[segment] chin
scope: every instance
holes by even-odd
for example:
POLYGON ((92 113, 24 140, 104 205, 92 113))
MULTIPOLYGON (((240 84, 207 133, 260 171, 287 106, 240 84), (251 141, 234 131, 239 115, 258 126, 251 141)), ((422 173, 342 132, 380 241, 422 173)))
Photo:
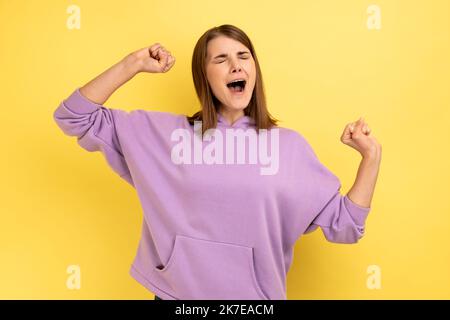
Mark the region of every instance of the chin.
POLYGON ((237 101, 230 101, 229 105, 228 103, 229 108, 235 111, 238 111, 243 110, 249 105, 250 101, 250 99, 247 100, 243 101, 245 100, 237 101))
POLYGON ((249 105, 247 104, 243 105, 237 105, 228 107, 229 110, 232 111, 242 111, 249 105))

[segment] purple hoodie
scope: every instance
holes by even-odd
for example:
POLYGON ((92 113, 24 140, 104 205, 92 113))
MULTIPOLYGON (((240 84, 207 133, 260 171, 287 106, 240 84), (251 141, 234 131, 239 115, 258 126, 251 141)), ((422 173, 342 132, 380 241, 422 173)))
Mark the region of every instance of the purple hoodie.
MULTIPOLYGON (((128 112, 99 105, 83 97, 78 88, 54 111, 54 120, 66 135, 77 137, 78 144, 87 151, 100 151, 111 168, 137 191, 144 213, 141 239, 130 272, 131 276, 150 291, 163 299, 171 300, 182 299, 286 299, 286 277, 292 261, 294 244, 299 237, 320 227, 327 241, 338 243, 355 243, 363 236, 366 219, 370 209, 356 204, 340 193, 341 184, 338 178, 322 164, 305 138, 296 131, 278 126, 267 130, 271 147, 277 142, 277 147, 267 149, 278 154, 278 163, 264 175, 260 164, 248 163, 206 163, 195 159, 194 150, 179 152, 181 136, 185 137, 184 146, 192 146, 202 140, 194 141, 194 127, 188 123, 185 115, 136 109, 128 112), (192 161, 179 162, 191 156, 192 161), (277 135, 270 135, 276 129, 277 135)), ((225 136, 227 129, 249 132, 255 127, 253 118, 242 116, 232 125, 219 113, 217 131, 225 136)), ((245 150, 250 154, 248 143, 245 150)), ((203 148, 209 144, 205 139, 203 148)))

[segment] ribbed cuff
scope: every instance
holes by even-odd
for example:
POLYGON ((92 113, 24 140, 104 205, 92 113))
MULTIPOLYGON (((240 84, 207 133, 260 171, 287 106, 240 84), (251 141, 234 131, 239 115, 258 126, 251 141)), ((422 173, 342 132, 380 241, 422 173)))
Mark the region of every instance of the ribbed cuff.
POLYGON ((68 109, 74 113, 79 114, 89 114, 93 112, 102 107, 102 105, 96 103, 91 101, 87 98, 83 96, 79 90, 79 88, 77 88, 68 98, 64 100, 64 104, 68 109))
POLYGON ((342 198, 344 198, 344 204, 349 212, 356 225, 362 226, 364 225, 367 217, 371 209, 370 207, 363 207, 355 203, 346 195, 342 198))

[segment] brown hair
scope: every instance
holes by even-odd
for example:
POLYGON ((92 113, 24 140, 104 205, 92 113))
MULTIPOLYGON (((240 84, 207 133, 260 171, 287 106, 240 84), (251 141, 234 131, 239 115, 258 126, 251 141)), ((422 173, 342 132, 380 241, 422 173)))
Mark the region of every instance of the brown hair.
POLYGON ((196 92, 201 104, 201 110, 190 116, 186 116, 189 122, 192 126, 195 121, 202 121, 202 135, 208 128, 215 128, 217 125, 217 108, 220 103, 213 93, 207 80, 206 73, 206 66, 207 46, 209 41, 219 36, 225 36, 238 41, 248 48, 255 62, 256 72, 256 80, 254 89, 249 104, 244 110, 244 114, 255 120, 255 125, 257 129, 267 129, 277 125, 278 120, 272 117, 267 109, 262 77, 258 60, 252 43, 246 34, 240 29, 232 25, 225 24, 218 27, 214 27, 206 31, 198 40, 193 52, 192 61, 192 74, 196 92))

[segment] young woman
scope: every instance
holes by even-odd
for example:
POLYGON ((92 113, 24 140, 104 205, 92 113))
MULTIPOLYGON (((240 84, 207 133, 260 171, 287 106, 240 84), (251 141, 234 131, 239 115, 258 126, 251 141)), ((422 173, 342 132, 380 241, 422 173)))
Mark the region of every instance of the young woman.
POLYGON ((345 196, 340 193, 340 180, 322 164, 305 138, 294 130, 278 126, 267 110, 260 67, 252 43, 243 31, 231 24, 208 29, 198 40, 192 58, 192 71, 195 88, 201 105, 200 111, 190 117, 178 114, 137 109, 129 112, 119 109, 108 108, 103 105, 112 93, 139 72, 165 73, 173 67, 176 59, 159 43, 132 53, 63 100, 54 113, 54 119, 65 134, 77 137, 78 144, 88 151, 100 151, 114 171, 136 189, 144 212, 141 240, 130 273, 136 280, 161 299, 286 299, 286 276, 292 262, 293 246, 299 237, 320 227, 328 241, 339 243, 355 243, 363 236, 381 160, 381 146, 373 136, 363 119, 346 124, 340 141, 357 150, 362 156, 354 185, 345 196))

